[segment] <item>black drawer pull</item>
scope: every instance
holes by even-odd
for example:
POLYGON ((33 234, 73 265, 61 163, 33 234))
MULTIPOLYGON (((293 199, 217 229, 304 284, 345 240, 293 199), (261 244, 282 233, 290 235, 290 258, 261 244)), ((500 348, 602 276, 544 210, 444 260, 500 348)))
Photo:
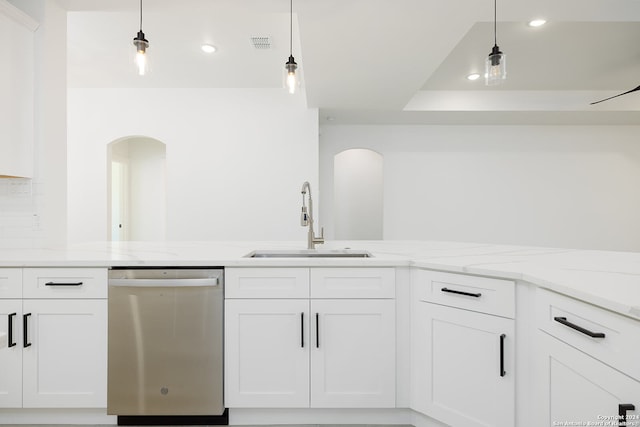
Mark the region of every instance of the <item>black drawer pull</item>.
POLYGON ((79 282, 49 282, 45 283, 45 286, 79 286, 83 285, 83 282, 81 281, 79 282))
POLYGON ((301 312, 300 317, 301 315, 301 348, 304 348, 304 312, 301 312))
POLYGON ((504 367, 504 343, 506 336, 505 334, 501 334, 500 337, 500 377, 504 377, 506 374, 504 367))
POLYGON ((441 288, 442 293, 443 292, 456 294, 474 297, 478 298, 481 297, 481 293, 472 293, 461 291, 449 289, 445 287, 446 288, 441 288))
POLYGON ((605 338, 605 334, 600 332, 593 332, 586 329, 571 322, 567 321, 566 317, 554 317, 554 320, 564 325, 582 333, 589 336, 593 338, 605 338))
POLYGON ((316 348, 319 348, 319 313, 317 313, 315 314, 316 326, 316 348))
POLYGON ((16 342, 13 341, 13 318, 18 314, 14 312, 15 313, 8 314, 8 348, 16 346, 16 342))
POLYGON ((619 416, 618 418, 619 426, 627 426, 627 411, 634 411, 636 407, 632 404, 619 404, 619 416))
POLYGON ((31 313, 28 313, 23 315, 23 347, 29 347, 33 344, 32 343, 28 341, 28 319, 31 315, 31 313))

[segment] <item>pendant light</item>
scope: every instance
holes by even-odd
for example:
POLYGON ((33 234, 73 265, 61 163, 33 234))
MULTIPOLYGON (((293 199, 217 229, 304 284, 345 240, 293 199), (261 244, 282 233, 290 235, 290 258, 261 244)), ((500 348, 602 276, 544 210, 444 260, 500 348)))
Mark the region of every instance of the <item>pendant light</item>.
POLYGON ((137 36, 133 39, 133 43, 136 48, 135 62, 138 69, 138 74, 142 76, 146 73, 148 65, 147 63, 146 50, 148 48, 149 44, 142 29, 142 0, 140 0, 140 30, 138 31, 137 36))
POLYGON ((502 83, 506 78, 506 55, 501 51, 497 44, 497 0, 494 0, 494 45, 491 52, 488 56, 485 63, 485 81, 486 85, 497 85, 502 83))
POLYGON ((285 69, 286 73, 285 80, 286 86, 290 94, 294 94, 296 90, 299 85, 299 80, 296 74, 297 64, 292 54, 292 32, 293 28, 292 19, 292 0, 290 0, 290 54, 288 60, 285 65, 285 69))

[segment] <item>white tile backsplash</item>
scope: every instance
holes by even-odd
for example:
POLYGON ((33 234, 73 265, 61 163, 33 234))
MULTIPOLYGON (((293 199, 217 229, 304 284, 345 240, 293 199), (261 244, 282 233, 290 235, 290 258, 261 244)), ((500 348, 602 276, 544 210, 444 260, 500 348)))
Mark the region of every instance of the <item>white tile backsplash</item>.
POLYGON ((0 248, 19 248, 42 246, 44 233, 42 227, 41 217, 43 202, 43 186, 35 180, 18 178, 0 179, 0 248))

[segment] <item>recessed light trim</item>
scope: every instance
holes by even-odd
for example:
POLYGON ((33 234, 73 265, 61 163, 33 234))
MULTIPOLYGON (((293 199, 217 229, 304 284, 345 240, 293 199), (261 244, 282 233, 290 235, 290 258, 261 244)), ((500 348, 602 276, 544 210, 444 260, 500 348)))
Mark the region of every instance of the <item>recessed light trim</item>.
POLYGON ((468 75, 467 74, 466 78, 471 81, 474 81, 479 79, 481 75, 477 73, 472 73, 468 75))
POLYGON ((201 46, 201 50, 206 53, 213 53, 217 51, 217 47, 211 44, 202 44, 201 46))
POLYGON ((546 24, 547 21, 544 19, 534 19, 528 22, 528 26, 533 27, 540 27, 546 24))

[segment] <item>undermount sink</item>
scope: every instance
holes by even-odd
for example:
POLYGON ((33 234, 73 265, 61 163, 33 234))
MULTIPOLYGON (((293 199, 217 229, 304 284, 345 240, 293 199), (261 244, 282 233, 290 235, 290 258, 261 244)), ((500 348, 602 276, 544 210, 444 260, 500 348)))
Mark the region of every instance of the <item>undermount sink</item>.
POLYGON ((307 249, 305 250, 257 250, 245 255, 245 257, 258 258, 367 258, 372 257, 371 253, 363 250, 352 250, 348 249, 338 250, 311 250, 307 249))

